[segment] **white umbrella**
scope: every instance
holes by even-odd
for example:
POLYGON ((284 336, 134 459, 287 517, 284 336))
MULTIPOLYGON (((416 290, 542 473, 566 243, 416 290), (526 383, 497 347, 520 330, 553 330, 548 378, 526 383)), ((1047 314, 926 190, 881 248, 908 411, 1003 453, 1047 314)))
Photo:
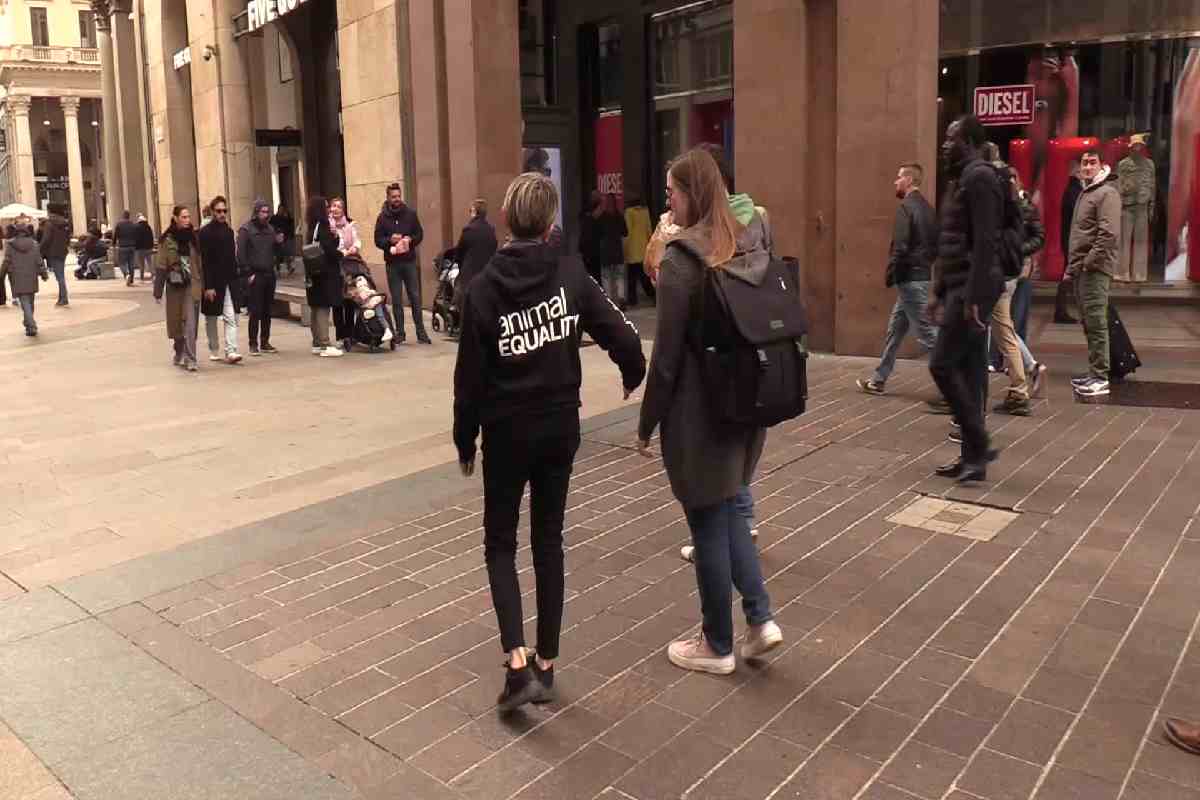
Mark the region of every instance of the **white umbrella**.
POLYGON ((46 212, 37 208, 23 204, 16 203, 0 207, 0 219, 16 219, 22 216, 26 216, 35 219, 43 219, 48 216, 46 212))

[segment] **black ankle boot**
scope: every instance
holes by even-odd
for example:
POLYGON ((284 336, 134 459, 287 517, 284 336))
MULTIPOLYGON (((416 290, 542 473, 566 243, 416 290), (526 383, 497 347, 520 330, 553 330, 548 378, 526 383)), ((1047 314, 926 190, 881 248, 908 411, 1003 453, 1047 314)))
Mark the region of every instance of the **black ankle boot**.
POLYGON ((514 711, 521 706, 538 700, 544 692, 542 685, 528 665, 519 669, 506 667, 506 677, 504 689, 497 701, 499 709, 502 713, 508 713, 514 711))
POLYGON ((529 662, 534 674, 543 689, 541 697, 532 701, 534 704, 544 704, 552 702, 556 699, 556 694, 554 690, 554 668, 552 663, 548 669, 542 670, 538 664, 536 659, 529 662))

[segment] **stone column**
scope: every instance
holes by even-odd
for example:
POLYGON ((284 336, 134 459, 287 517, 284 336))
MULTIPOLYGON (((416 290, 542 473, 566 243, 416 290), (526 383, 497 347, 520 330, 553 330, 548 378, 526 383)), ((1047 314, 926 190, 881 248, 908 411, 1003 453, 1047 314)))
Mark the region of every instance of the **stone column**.
POLYGON ((78 116, 81 98, 72 96, 62 96, 60 102, 64 114, 68 163, 69 188, 71 203, 71 220, 74 231, 78 234, 86 230, 86 209, 78 116))
POLYGON ((102 70, 102 129, 104 180, 106 201, 105 206, 106 222, 111 226, 119 218, 125 204, 121 174, 119 136, 119 119, 117 111, 117 90, 115 64, 111 32, 110 3, 106 0, 93 0, 92 4, 95 20, 102 70))
POLYGON ((23 95, 9 95, 6 101, 10 112, 13 116, 16 139, 15 146, 16 180, 15 184, 17 201, 31 206, 36 206, 36 187, 32 138, 30 119, 31 97, 23 95))
POLYGON ((137 91, 140 66, 136 59, 137 49, 134 44, 134 25, 129 19, 131 0, 109 0, 110 11, 109 34, 113 55, 113 78, 116 89, 116 132, 119 151, 119 171, 124 210, 144 211, 146 206, 142 138, 141 131, 145 123, 140 111, 137 91))

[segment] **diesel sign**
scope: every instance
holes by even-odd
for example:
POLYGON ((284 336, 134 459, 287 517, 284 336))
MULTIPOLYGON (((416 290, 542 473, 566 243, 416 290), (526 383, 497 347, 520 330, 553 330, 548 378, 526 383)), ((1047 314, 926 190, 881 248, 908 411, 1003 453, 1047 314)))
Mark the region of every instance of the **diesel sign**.
POLYGON ((1035 89, 1033 85, 1010 85, 1006 86, 979 87, 974 90, 974 113, 984 126, 997 126, 1030 124, 1034 121, 1035 89))

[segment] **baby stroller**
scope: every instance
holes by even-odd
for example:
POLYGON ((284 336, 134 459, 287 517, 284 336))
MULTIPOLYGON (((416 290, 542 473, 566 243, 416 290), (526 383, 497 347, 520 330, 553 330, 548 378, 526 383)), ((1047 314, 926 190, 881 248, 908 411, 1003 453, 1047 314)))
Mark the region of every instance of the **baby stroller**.
POLYGON ((94 280, 102 277, 102 268, 107 259, 108 253, 108 245, 104 240, 98 237, 83 240, 76 248, 77 258, 79 265, 74 273, 77 280, 94 280))
MULTIPOLYGON (((363 308, 351 298, 345 299, 341 310, 345 331, 349 331, 352 335, 343 341, 345 351, 350 353, 355 343, 365 345, 372 352, 379 352, 386 343, 392 351, 398 346, 394 333, 395 329, 388 306, 388 298, 378 293, 375 307, 363 308)), ((361 261, 348 259, 343 261, 342 278, 349 283, 360 279, 365 281, 371 291, 375 291, 376 287, 368 267, 361 261)))
POLYGON ((460 271, 456 251, 452 248, 434 259, 434 265, 438 278, 437 287, 432 307, 432 326, 435 333, 444 331, 451 336, 457 335, 461 323, 459 311, 454 304, 455 285, 460 271))

